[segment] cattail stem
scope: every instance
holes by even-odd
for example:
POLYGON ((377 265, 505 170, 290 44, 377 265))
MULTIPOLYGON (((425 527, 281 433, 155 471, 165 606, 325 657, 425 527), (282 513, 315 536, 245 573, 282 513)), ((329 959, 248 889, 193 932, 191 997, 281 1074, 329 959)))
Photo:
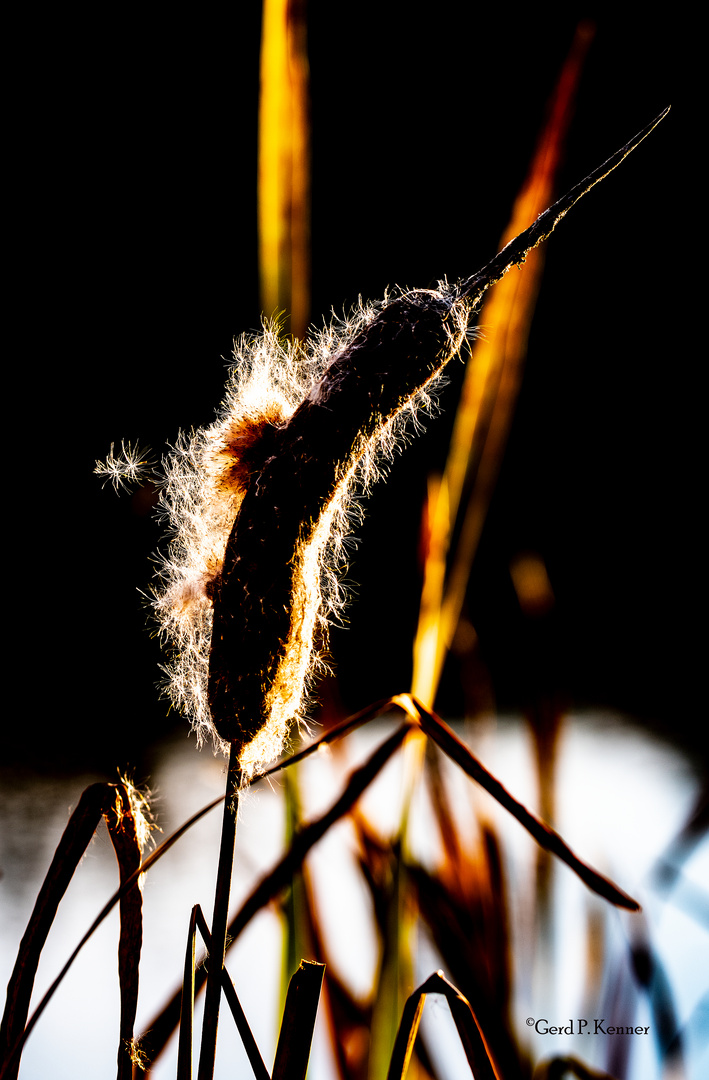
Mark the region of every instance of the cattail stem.
POLYGON ((540 215, 535 222, 511 241, 485 267, 459 284, 459 295, 468 299, 476 308, 487 289, 501 279, 513 266, 521 264, 531 250, 548 238, 565 215, 579 200, 612 171, 636 148, 669 113, 671 106, 667 106, 660 114, 596 169, 540 215))
POLYGON ((217 1033, 227 933, 230 894, 239 798, 242 776, 239 760, 240 742, 234 741, 231 746, 227 775, 220 850, 211 934, 211 945, 208 962, 209 966, 203 1021, 198 1080, 212 1080, 215 1062, 217 1033))

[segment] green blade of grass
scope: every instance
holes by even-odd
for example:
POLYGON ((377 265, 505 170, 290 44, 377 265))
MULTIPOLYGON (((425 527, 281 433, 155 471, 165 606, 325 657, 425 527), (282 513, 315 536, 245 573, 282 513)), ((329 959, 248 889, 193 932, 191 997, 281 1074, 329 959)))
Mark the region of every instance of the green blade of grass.
POLYGON ((425 993, 418 989, 406 1001, 402 1015, 387 1075, 387 1080, 403 1080, 408 1069, 420 1023, 425 1002, 425 993))

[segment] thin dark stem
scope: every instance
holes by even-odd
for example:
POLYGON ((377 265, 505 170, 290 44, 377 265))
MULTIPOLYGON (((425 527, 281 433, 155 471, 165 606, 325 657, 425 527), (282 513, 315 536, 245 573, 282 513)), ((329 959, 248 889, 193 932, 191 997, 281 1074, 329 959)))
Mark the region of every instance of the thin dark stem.
POLYGON ((459 284, 459 295, 469 299, 475 308, 486 290, 503 277, 512 266, 523 263, 529 251, 545 240, 575 203, 620 164, 666 116, 670 110, 669 105, 657 117, 583 180, 539 216, 534 223, 516 237, 492 260, 478 272, 459 284))
POLYGON ((242 745, 235 740, 231 746, 227 777, 220 851, 212 926, 208 977, 203 1021, 198 1080, 212 1080, 215 1060, 218 1021, 226 943, 229 904, 240 786, 242 778, 238 755, 242 745))

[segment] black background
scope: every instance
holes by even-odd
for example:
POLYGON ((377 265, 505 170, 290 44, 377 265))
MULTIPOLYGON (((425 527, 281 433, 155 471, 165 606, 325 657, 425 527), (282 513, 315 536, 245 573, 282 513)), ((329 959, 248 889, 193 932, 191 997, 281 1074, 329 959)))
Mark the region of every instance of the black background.
MULTIPOLYGON (((671 102, 672 113, 628 161, 575 209, 551 240, 514 427, 471 582, 468 608, 500 709, 524 703, 532 658, 540 656, 569 705, 615 707, 699 750, 700 666, 696 621, 702 610, 697 535, 698 349, 690 342, 685 241, 694 230, 683 141, 689 106, 678 85, 674 26, 571 7, 562 15, 459 3, 419 6, 363 0, 356 5, 312 2, 309 9, 313 170, 313 320, 383 292, 388 285, 419 286, 470 274, 493 255, 528 164, 551 91, 581 15, 595 15, 597 31, 584 72, 559 187, 569 188, 671 102), (542 554, 557 598, 553 616, 532 645, 507 570, 512 557, 526 549, 542 554)), ((259 326, 256 249, 256 156, 260 4, 233 10, 109 7, 81 17, 54 10, 42 25, 17 31, 9 142, 12 146, 6 383, 6 614, 13 646, 6 646, 5 747, 12 760, 40 767, 143 768, 151 743, 187 722, 169 714, 155 687, 161 652, 149 632, 139 589, 147 587, 159 534, 144 493, 119 499, 92 474, 94 462, 124 438, 161 450, 181 429, 210 422, 220 397, 233 337, 259 326)), ((443 413, 394 465, 370 499, 349 576, 358 585, 347 628, 332 637, 341 705, 349 711, 408 687, 420 583, 417 556, 420 509, 428 470, 441 466, 462 369, 441 398, 443 413)), ((461 672, 450 666, 438 705, 451 716, 462 706, 461 672)))

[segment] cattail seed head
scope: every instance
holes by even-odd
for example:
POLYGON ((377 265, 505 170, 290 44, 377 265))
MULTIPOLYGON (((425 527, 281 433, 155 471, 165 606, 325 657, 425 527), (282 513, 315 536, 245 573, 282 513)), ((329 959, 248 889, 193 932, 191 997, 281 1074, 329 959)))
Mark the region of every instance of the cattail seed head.
MULTIPOLYGON (((281 752, 291 724, 302 718, 308 688, 329 621, 342 599, 336 578, 355 484, 375 477, 377 458, 390 452, 403 420, 430 401, 428 395, 445 366, 466 341, 469 318, 487 290, 551 233, 572 206, 615 168, 669 112, 665 111, 548 209, 481 270, 457 286, 401 293, 375 307, 360 307, 350 320, 330 326, 301 344, 281 341, 275 324, 237 346, 224 403, 215 424, 180 438, 165 461, 160 508, 172 537, 160 565, 152 602, 162 633, 172 648, 166 672, 171 701, 190 715, 199 739, 213 733, 217 746, 238 745, 242 773, 248 778, 281 752)), ((128 446, 120 460, 113 456, 96 470, 119 484, 136 472, 136 456, 128 446)))
POLYGON ((420 401, 427 388, 465 340, 469 307, 443 285, 439 290, 405 293, 386 303, 336 346, 328 364, 288 420, 272 430, 269 456, 247 489, 226 546, 219 578, 215 581, 208 689, 210 713, 219 736, 227 741, 239 740, 245 747, 241 765, 247 770, 258 768, 281 748, 291 723, 302 714, 319 641, 323 642, 328 603, 323 594, 324 570, 345 527, 352 486, 390 439, 399 420, 420 401))
POLYGON ((280 339, 277 326, 267 325, 260 335, 237 343, 222 407, 214 424, 180 437, 164 461, 159 510, 171 537, 161 558, 152 604, 171 655, 164 669, 168 693, 174 705, 189 715, 200 740, 212 734, 218 746, 237 740, 242 745, 241 765, 248 776, 280 753, 291 726, 304 718, 313 675, 322 667, 328 624, 342 606, 343 540, 358 512, 352 495, 376 477, 379 464, 391 454, 404 420, 431 403, 430 393, 445 363, 465 341, 469 306, 444 283, 439 289, 399 294, 376 307, 360 305, 353 315, 314 334, 302 345, 280 339))

